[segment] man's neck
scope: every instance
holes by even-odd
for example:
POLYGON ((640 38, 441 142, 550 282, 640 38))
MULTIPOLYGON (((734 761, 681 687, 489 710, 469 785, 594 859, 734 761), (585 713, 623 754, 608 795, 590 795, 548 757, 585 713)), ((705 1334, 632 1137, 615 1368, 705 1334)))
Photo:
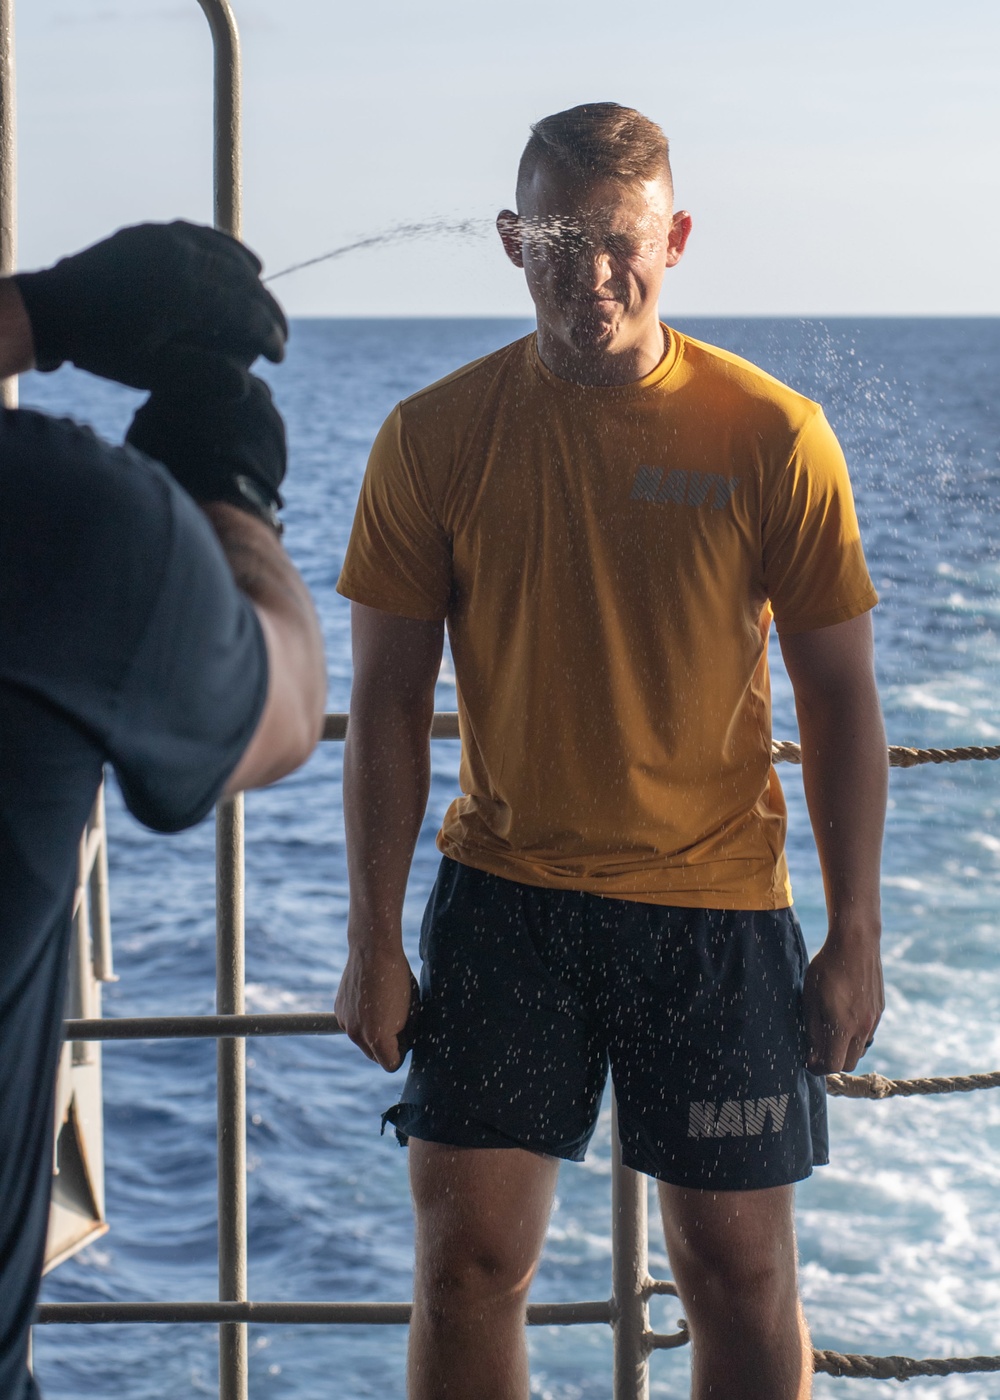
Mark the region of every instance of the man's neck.
POLYGON ((537 333, 537 345, 539 356, 547 368, 559 378, 584 386, 607 387, 622 386, 639 381, 652 372, 663 359, 669 346, 668 334, 658 320, 639 343, 620 350, 596 349, 590 351, 571 349, 539 325, 537 333))

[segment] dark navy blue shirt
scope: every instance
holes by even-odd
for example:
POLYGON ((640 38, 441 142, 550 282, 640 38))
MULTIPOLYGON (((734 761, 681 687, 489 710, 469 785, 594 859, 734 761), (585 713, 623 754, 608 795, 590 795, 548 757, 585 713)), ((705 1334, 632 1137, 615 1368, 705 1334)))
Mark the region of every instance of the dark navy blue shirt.
POLYGON ((51 1095, 58 1046, 77 844, 106 762, 113 766, 127 806, 141 822, 164 833, 192 825, 209 812, 257 726, 267 694, 267 648, 254 609, 237 588, 208 520, 163 468, 129 449, 109 447, 87 430, 28 411, 5 411, 0 419, 0 1399, 32 1394, 23 1363, 23 1334, 34 1302, 48 1203, 51 1095))

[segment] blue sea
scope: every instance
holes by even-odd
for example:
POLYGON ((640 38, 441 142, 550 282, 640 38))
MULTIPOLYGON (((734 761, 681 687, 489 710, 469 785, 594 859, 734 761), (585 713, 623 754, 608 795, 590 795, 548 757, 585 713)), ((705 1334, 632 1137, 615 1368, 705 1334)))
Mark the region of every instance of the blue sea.
MULTIPOLYGON (((890 742, 929 746, 1000 743, 1000 418, 1000 320, 764 320, 681 321, 680 328, 746 356, 825 405, 851 465, 870 566, 882 599, 877 615, 878 670, 890 742)), ((1000 1353, 1000 1091, 900 1102, 831 1101, 833 1161, 797 1191, 802 1290, 815 1344, 847 1351, 928 1355, 1000 1353)), ((250 1297, 263 1300, 398 1300, 410 1297, 412 1237, 404 1152, 379 1133, 379 1116, 400 1088, 342 1037, 250 1041, 248 1052, 250 1297)), ((1000 765, 985 762, 893 772, 885 858, 886 1015, 865 1067, 896 1077, 988 1071, 1000 1068, 1000 765)), ((299 321, 284 365, 266 372, 290 427, 285 541, 316 597, 326 633, 332 711, 347 709, 350 681, 347 604, 334 592, 369 443, 397 399, 530 329, 512 320, 299 321)), ((213 1298, 216 1288, 216 1231, 214 1043, 110 1044, 104 1052, 108 1235, 47 1278, 45 1300, 213 1298)), ((247 800, 247 1007, 264 1011, 330 1010, 345 955, 346 885, 338 744, 326 744, 299 774, 247 800)), ((109 798, 113 931, 118 982, 105 988, 106 1014, 206 1013, 214 1009, 213 824, 166 839, 143 831, 125 813, 112 783, 109 798)), ((36 1370, 49 1400, 96 1396, 138 1400, 217 1394, 216 1335, 212 1326, 36 1327, 36 1370)), ((254 1400, 402 1397, 405 1328, 252 1327, 249 1382, 254 1400)), ((602 1298, 610 1293, 609 1184, 610 1123, 607 1103, 587 1162, 564 1167, 534 1299, 602 1298)), ((609 1400, 612 1343, 607 1327, 532 1328, 533 1395, 551 1400, 609 1400)), ((22 402, 76 417, 119 439, 140 396, 65 370, 22 380, 22 402)), ((814 950, 825 935, 821 887, 797 770, 784 766, 792 876, 806 939, 814 950)), ((433 836, 457 785, 457 743, 435 743, 433 785, 409 889, 404 921, 410 952, 437 862, 433 836)), ((951 1400, 1000 1399, 1000 1375, 912 1381, 907 1394, 951 1400)), ((682 1351, 652 1357, 652 1395, 687 1396, 687 1355, 682 1351)), ((789 685, 775 660, 775 737, 797 737, 789 685)), ((852 1397, 874 1383, 817 1377, 816 1395, 852 1397)), ((663 1329, 680 1314, 675 1299, 654 1302, 654 1326, 663 1329)), ((446 662, 437 708, 455 708, 454 678, 446 662)), ((654 1227, 650 1246, 653 1273, 669 1273, 654 1227)))

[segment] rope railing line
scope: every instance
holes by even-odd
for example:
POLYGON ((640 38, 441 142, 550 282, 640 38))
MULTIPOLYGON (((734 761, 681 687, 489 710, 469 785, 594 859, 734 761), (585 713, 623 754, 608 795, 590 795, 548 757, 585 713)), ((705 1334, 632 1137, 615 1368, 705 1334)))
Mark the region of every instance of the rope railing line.
POLYGON ((953 763, 971 760, 985 760, 994 761, 1000 758, 1000 746, 984 746, 968 745, 948 749, 930 748, 910 748, 899 746, 888 746, 890 766, 906 768, 922 764, 932 764, 953 763))
POLYGON ((829 1095, 863 1099, 884 1099, 897 1096, 902 1097, 970 1092, 978 1090, 1000 1087, 1000 1070, 996 1072, 958 1076, 893 1080, 876 1073, 861 1075, 833 1074, 827 1076, 827 1091, 829 1095))
MULTIPOLYGON (((971 760, 1000 760, 1000 745, 992 746, 970 745, 951 748, 918 748, 891 744, 887 749, 890 766, 904 768, 927 764, 953 763, 971 760)), ((459 739, 458 712, 442 711, 434 713, 431 731, 432 739, 459 739)), ((348 717, 346 713, 337 712, 326 714, 322 739, 328 741, 343 741, 347 735, 348 717)), ((774 763, 785 762, 796 765, 801 765, 801 746, 794 741, 778 740, 772 742, 772 759, 774 763)))
MULTIPOLYGON (((970 745, 944 749, 940 748, 917 748, 890 744, 887 749, 890 767, 908 768, 924 764, 954 763, 971 760, 1000 760, 1000 746, 976 746, 970 745)), ((772 761, 801 764, 801 746, 793 741, 773 741, 772 746, 772 761)))
POLYGON ((967 1374, 1000 1371, 1000 1356, 983 1356, 917 1359, 903 1356, 880 1356, 853 1354, 842 1354, 835 1351, 815 1349, 813 1353, 813 1369, 836 1377, 866 1379, 893 1379, 903 1382, 920 1376, 941 1377, 953 1374, 967 1374))

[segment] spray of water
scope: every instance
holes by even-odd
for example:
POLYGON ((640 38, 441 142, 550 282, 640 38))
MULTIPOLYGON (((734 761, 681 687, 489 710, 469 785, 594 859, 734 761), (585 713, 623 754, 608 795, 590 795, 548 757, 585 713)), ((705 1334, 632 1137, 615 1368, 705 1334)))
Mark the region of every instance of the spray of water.
POLYGON ((493 219, 471 218, 459 219, 435 218, 428 221, 396 224, 380 232, 364 236, 320 255, 296 263, 271 274, 263 280, 270 282, 315 265, 339 258, 349 253, 395 243, 424 238, 446 236, 465 238, 483 237, 492 232, 494 227, 493 219))
MULTIPOLYGON (((493 234, 496 225, 492 218, 470 217, 459 219, 439 217, 425 221, 396 224, 382 231, 364 236, 322 254, 293 264, 267 276, 264 280, 269 282, 354 252, 397 243, 437 237, 482 238, 493 234)), ((547 216, 543 218, 524 217, 518 218, 518 230, 523 240, 538 248, 571 248, 586 241, 588 232, 578 221, 558 216, 547 216)), ((655 230, 648 236, 655 237, 655 230)))

